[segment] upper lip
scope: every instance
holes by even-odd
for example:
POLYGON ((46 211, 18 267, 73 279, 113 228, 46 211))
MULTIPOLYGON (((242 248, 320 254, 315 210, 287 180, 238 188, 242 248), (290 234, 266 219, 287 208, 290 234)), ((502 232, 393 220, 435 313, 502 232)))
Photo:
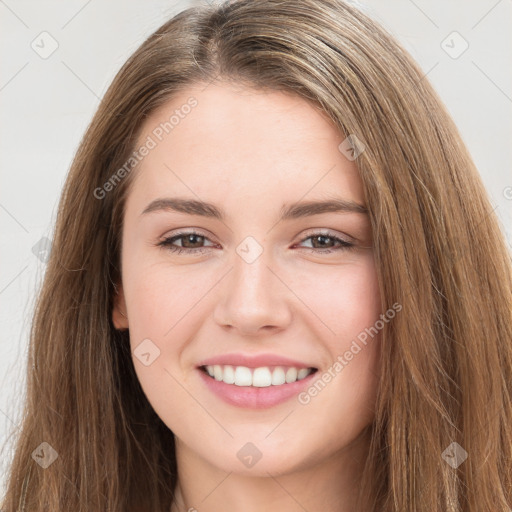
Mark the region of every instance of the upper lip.
POLYGON ((231 353, 215 356, 201 361, 198 365, 198 367, 204 366, 219 365, 246 366, 244 367, 254 368, 268 366, 281 366, 301 368, 316 368, 310 364, 286 357, 275 354, 265 354, 251 355, 236 353, 231 353))

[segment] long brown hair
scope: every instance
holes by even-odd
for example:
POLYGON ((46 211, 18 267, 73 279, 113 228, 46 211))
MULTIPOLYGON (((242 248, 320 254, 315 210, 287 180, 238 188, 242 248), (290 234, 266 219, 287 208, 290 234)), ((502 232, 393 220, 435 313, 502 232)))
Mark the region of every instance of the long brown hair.
POLYGON ((381 378, 370 447, 360 491, 368 510, 411 512, 509 512, 512 503, 512 266, 505 239, 477 171, 452 119, 417 64, 381 26, 353 7, 338 0, 243 0, 185 10, 163 25, 141 45, 117 74, 86 132, 69 171, 60 202, 53 243, 30 334, 26 402, 10 471, 2 511, 169 511, 177 478, 173 434, 153 411, 138 382, 131 359, 128 333, 115 330, 111 318, 116 283, 120 277, 120 239, 125 198, 136 170, 125 171, 113 187, 104 186, 131 156, 144 118, 180 91, 195 83, 209 83, 218 78, 256 87, 295 93, 326 113, 345 136, 354 134, 366 147, 357 160, 370 214, 383 311, 398 302, 403 311, 383 327, 381 341, 381 378), (58 457, 46 468, 36 463, 35 450, 58 457))

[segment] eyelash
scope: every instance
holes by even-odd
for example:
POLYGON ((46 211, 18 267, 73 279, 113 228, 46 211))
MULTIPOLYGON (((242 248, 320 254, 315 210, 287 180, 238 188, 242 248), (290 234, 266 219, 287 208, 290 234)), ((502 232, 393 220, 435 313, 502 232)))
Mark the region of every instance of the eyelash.
MULTIPOLYGON (((208 240, 206 236, 200 233, 193 231, 184 231, 176 234, 171 237, 166 238, 157 244, 158 246, 166 249, 174 253, 180 254, 184 252, 189 254, 194 253, 201 253, 205 252, 206 248, 184 248, 172 245, 173 242, 183 237, 194 235, 201 237, 208 240)), ((354 245, 330 233, 317 232, 312 234, 301 240, 301 243, 311 238, 322 236, 331 239, 335 242, 339 242, 341 246, 334 249, 329 248, 325 249, 309 248, 303 248, 311 252, 316 253, 326 254, 338 251, 349 250, 354 247, 354 245)))

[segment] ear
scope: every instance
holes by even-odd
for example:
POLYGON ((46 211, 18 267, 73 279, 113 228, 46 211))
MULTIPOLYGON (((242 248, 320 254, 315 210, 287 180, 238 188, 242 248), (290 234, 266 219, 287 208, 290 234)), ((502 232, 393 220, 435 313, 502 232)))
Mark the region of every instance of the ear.
POLYGON ((115 287, 117 291, 116 292, 114 298, 114 304, 112 314, 112 320, 114 325, 117 330, 125 330, 129 328, 128 322, 127 313, 122 283, 117 283, 115 287))

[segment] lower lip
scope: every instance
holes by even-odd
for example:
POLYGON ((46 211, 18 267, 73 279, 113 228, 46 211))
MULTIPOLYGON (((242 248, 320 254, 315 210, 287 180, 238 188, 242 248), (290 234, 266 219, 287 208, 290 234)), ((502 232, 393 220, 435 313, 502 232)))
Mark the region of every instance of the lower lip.
POLYGON ((312 373, 303 379, 292 383, 287 383, 280 385, 273 385, 265 387, 243 386, 238 386, 234 384, 227 384, 222 381, 217 381, 202 370, 198 369, 202 379, 211 391, 227 403, 240 407, 255 409, 262 409, 271 407, 284 402, 299 394, 301 390, 309 384, 318 371, 312 373))

